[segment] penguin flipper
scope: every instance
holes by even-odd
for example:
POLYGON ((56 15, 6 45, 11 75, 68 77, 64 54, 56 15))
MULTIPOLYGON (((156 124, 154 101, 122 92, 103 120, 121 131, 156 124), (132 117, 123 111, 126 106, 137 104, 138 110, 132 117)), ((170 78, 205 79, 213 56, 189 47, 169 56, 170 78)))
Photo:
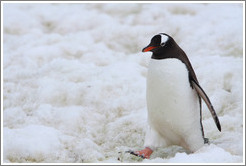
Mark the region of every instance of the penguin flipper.
POLYGON ((204 91, 201 87, 196 81, 192 80, 191 81, 191 82, 193 86, 197 92, 198 94, 205 102, 210 111, 210 113, 211 113, 215 123, 219 131, 221 131, 221 126, 219 120, 215 111, 212 104, 211 103, 208 97, 204 91))

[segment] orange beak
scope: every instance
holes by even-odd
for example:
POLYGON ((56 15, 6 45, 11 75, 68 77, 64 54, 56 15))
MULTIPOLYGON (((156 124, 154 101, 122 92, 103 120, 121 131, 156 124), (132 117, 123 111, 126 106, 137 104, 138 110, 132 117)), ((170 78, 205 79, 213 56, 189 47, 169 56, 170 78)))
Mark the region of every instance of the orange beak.
POLYGON ((156 46, 149 46, 145 47, 142 51, 143 52, 147 52, 152 50, 158 47, 156 46))

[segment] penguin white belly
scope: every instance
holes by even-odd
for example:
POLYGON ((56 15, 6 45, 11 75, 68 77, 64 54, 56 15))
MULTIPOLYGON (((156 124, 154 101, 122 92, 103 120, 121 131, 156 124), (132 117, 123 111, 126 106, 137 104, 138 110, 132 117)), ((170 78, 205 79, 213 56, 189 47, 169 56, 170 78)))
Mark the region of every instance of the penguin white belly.
POLYGON ((204 144, 201 130, 200 119, 200 115, 199 100, 195 90, 191 88, 188 76, 188 71, 184 63, 177 59, 173 58, 158 60, 151 59, 149 65, 147 80, 147 98, 148 116, 148 120, 150 128, 146 135, 145 146, 155 148, 161 145, 167 146, 170 145, 179 145, 185 148, 190 151, 195 151, 201 147, 204 144))

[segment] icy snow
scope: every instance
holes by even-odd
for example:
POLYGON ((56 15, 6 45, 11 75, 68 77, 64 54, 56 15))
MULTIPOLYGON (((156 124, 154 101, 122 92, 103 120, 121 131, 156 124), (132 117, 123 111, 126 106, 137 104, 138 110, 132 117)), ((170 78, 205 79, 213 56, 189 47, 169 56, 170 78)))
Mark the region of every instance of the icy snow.
POLYGON ((66 163, 80 163, 84 162, 103 163, 133 163, 138 162, 153 163, 243 163, 243 21, 243 4, 233 3, 202 4, 174 3, 93 3, 89 4, 27 3, 12 4, 3 3, 3 145, 3 163, 33 162, 66 163), (173 146, 159 149, 153 153, 150 160, 143 160, 125 153, 128 150, 140 150, 143 146, 147 123, 147 115, 145 95, 146 83, 146 76, 150 54, 141 52, 142 48, 146 46, 154 35, 163 32, 172 36, 188 55, 201 85, 205 90, 210 98, 218 114, 222 128, 222 133, 218 131, 206 106, 203 103, 203 119, 205 134, 210 140, 210 145, 206 145, 193 154, 188 154, 181 147, 173 146))

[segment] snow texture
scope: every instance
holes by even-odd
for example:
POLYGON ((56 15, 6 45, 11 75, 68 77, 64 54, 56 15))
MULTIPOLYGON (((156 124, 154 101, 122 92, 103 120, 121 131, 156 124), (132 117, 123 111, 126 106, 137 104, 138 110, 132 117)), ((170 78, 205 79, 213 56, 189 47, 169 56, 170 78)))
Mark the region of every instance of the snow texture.
POLYGON ((194 4, 182 3, 94 3, 87 4, 80 3, 3 3, 3 104, 3 163, 27 163, 32 162, 53 163, 137 163, 243 163, 243 158, 243 29, 243 5, 238 3, 198 3, 194 4), (176 146, 157 149, 149 159, 140 159, 124 152, 128 150, 139 150, 143 148, 144 139, 147 127, 146 88, 146 76, 151 53, 141 53, 142 48, 148 45, 153 36, 162 32, 171 35, 187 54, 192 64, 200 83, 212 102, 221 122, 222 132, 218 131, 205 104, 203 102, 203 120, 205 135, 212 142, 192 154, 188 154, 183 148, 176 146))

